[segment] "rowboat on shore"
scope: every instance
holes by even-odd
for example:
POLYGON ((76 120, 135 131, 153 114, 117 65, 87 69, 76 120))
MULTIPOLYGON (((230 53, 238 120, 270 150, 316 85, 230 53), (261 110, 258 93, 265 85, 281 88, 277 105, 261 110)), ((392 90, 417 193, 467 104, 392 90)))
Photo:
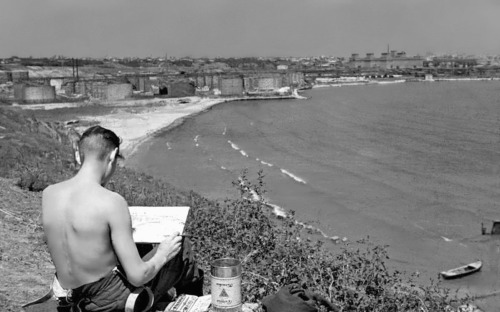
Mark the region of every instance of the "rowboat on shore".
POLYGON ((480 270, 482 266, 482 261, 477 261, 472 263, 442 272, 440 274, 446 279, 451 279, 460 277, 471 274, 480 270))

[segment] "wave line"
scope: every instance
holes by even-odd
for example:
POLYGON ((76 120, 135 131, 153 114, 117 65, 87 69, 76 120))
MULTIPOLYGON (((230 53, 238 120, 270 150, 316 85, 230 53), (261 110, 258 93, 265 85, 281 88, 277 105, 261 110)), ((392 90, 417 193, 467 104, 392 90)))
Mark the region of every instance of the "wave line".
POLYGON ((297 182, 304 184, 307 184, 307 182, 303 179, 284 169, 280 169, 282 173, 288 176, 297 182))

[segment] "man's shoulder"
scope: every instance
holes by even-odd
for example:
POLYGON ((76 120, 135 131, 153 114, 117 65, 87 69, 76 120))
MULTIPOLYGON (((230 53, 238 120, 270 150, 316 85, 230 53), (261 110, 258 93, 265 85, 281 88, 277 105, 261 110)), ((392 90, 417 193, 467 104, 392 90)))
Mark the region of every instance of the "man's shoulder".
POLYGON ((56 193, 64 188, 66 184, 66 181, 62 181, 64 182, 61 182, 47 186, 43 191, 42 194, 44 197, 49 196, 52 194, 56 193))
POLYGON ((106 205, 111 207, 114 209, 124 209, 128 208, 128 205, 125 199, 119 194, 115 192, 109 190, 103 187, 102 190, 102 200, 104 200, 106 205))

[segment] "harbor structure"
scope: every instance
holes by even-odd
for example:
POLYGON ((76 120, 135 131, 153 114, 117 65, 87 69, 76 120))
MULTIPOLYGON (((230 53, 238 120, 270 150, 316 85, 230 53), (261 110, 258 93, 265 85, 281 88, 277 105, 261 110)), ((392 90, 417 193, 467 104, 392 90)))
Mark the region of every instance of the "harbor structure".
POLYGON ((382 53, 380 57, 375 57, 373 53, 367 53, 365 57, 360 57, 358 53, 353 53, 349 59, 347 66, 351 68, 368 69, 368 68, 377 69, 409 69, 422 68, 424 64, 424 58, 419 56, 407 56, 405 51, 399 52, 395 50, 391 50, 390 52, 386 52, 382 53))

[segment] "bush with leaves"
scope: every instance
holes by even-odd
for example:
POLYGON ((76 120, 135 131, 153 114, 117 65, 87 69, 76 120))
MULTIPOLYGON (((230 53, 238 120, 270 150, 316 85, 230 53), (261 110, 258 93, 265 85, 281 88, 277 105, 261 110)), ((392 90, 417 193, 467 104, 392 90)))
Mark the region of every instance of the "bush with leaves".
POLYGON ((23 166, 25 167, 20 167, 19 173, 19 177, 17 183, 18 186, 23 189, 35 192, 39 192, 44 190, 47 186, 53 183, 53 182, 44 170, 38 167, 29 167, 23 166))
POLYGON ((247 179, 247 172, 243 171, 238 181, 233 183, 239 193, 239 198, 195 209, 186 230, 198 237, 195 243, 198 259, 205 270, 209 270, 211 261, 223 257, 233 257, 242 261, 243 269, 242 293, 245 302, 259 302, 264 297, 275 293, 282 287, 291 283, 297 283, 328 299, 340 307, 342 311, 442 311, 454 301, 446 290, 441 289, 433 284, 419 287, 408 277, 399 271, 391 272, 385 265, 388 255, 384 246, 374 246, 366 240, 357 243, 364 248, 353 248, 348 244, 339 244, 337 249, 332 252, 324 249, 321 242, 307 239, 301 225, 296 222, 292 212, 284 219, 273 218, 263 196, 265 192, 262 171, 254 184, 247 179))

